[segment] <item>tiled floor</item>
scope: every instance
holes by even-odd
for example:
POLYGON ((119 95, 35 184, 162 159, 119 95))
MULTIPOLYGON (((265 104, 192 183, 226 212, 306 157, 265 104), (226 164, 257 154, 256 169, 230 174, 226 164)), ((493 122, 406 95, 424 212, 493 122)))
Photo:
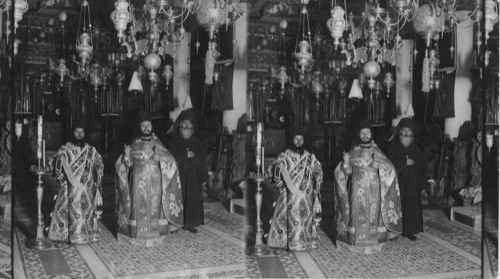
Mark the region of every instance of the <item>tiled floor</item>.
POLYGON ((10 220, 4 220, 0 217, 0 278, 12 278, 12 250, 11 248, 12 244, 11 237, 11 224, 10 220))
MULTIPOLYGON (((15 230, 14 253, 15 278, 262 278, 266 276, 296 278, 347 278, 372 277, 419 278, 478 278, 481 274, 481 235, 466 226, 451 222, 441 210, 425 210, 424 215, 424 233, 419 234, 419 239, 414 242, 402 237, 385 245, 380 253, 369 255, 362 255, 349 252, 341 243, 333 244, 324 229, 320 233, 320 248, 307 252, 289 252, 275 249, 269 256, 257 257, 244 254, 247 228, 244 217, 229 213, 221 203, 206 201, 205 206, 205 225, 194 235, 185 231, 169 236, 164 246, 151 248, 138 248, 119 243, 106 227, 112 227, 112 206, 108 206, 108 215, 104 216, 102 228, 103 233, 100 242, 87 245, 75 245, 59 244, 53 249, 43 252, 26 249, 25 244, 27 238, 31 237, 25 228, 29 226, 29 222, 15 230), (60 259, 57 265, 52 265, 51 259, 60 259)), ((112 187, 106 184, 104 196, 105 202, 113 202, 112 187)), ((3 242, 1 222, 0 224, 0 242, 3 242)), ((113 183, 109 178, 106 183, 113 183)), ((331 212, 325 212, 328 217, 331 212)))

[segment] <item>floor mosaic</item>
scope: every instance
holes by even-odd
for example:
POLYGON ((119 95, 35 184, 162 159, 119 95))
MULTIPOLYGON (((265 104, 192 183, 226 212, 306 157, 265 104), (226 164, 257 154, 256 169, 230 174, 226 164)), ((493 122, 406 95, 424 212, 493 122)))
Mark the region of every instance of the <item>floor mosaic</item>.
POLYGON ((229 214, 222 204, 218 202, 213 202, 211 203, 204 203, 204 208, 205 224, 228 234, 244 242, 246 233, 245 224, 245 219, 234 214, 229 214))
POLYGON ((15 230, 19 241, 19 248, 21 252, 21 257, 25 272, 26 279, 34 279, 55 278, 82 279, 95 278, 89 268, 73 245, 71 245, 64 243, 57 243, 56 246, 61 252, 71 268, 71 273, 67 274, 61 274, 54 276, 47 275, 43 267, 38 251, 29 249, 25 245, 27 238, 24 233, 18 230, 15 230))
POLYGON ((91 244, 92 248, 111 272, 116 276, 131 275, 180 270, 227 265, 231 265, 245 262, 243 253, 243 249, 213 233, 201 228, 197 234, 192 234, 189 232, 181 230, 177 233, 168 236, 165 245, 151 248, 131 246, 125 243, 121 243, 101 224, 102 234, 100 243, 91 244))
POLYGON ((489 261, 489 266, 491 267, 491 271, 494 276, 498 276, 498 245, 496 245, 491 241, 487 239, 485 241, 487 246, 488 258, 484 257, 482 261, 489 261))
POLYGON ((11 238, 11 228, 10 223, 5 223, 2 221, 0 221, 0 243, 4 245, 0 250, 0 262, 3 264, 0 264, 0 278, 12 278, 12 251, 11 247, 12 243, 11 238))
POLYGON ((323 272, 329 278, 347 277, 356 278, 380 278, 410 276, 415 276, 436 273, 465 271, 475 269, 480 269, 479 265, 472 262, 450 250, 424 237, 420 237, 417 241, 413 242, 405 238, 400 238, 396 241, 387 243, 382 249, 380 253, 367 255, 351 253, 339 242, 336 248, 322 231, 320 234, 321 238, 319 248, 309 252, 323 272))
POLYGON ((472 231, 464 229, 461 227, 453 224, 451 221, 445 220, 442 218, 435 218, 431 219, 424 220, 424 232, 429 233, 438 237, 457 247, 470 253, 479 258, 481 258, 481 235, 476 234, 472 231))
POLYGON ((288 276, 288 278, 306 278, 307 276, 302 268, 297 261, 297 260, 293 252, 291 252, 283 250, 276 250, 277 253, 288 276))

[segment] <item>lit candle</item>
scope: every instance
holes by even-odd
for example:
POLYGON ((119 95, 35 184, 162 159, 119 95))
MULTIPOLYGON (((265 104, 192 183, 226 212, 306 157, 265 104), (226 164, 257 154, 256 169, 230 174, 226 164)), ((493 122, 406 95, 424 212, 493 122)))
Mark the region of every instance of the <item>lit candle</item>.
POLYGON ((45 140, 43 140, 43 155, 42 153, 43 157, 43 164, 44 170, 46 165, 45 158, 45 140))
POLYGON ((260 170, 261 163, 262 157, 261 150, 262 152, 262 135, 263 125, 262 123, 258 123, 257 126, 257 139, 256 156, 256 160, 257 172, 261 171, 260 170))
POLYGON ((37 159, 40 160, 42 159, 42 147, 43 127, 43 118, 41 115, 38 117, 37 136, 37 159))
POLYGON ((43 134, 42 133, 43 121, 43 117, 40 115, 38 118, 38 126, 37 141, 40 141, 41 142, 43 134))
POLYGON ((262 147, 262 175, 265 176, 265 156, 264 147, 262 147))

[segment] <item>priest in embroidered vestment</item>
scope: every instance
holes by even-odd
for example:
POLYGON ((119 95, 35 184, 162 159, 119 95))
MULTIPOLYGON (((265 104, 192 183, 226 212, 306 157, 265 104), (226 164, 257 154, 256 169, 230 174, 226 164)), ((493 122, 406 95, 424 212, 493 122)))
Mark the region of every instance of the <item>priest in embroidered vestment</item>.
POLYGON ((350 245, 349 249, 354 252, 369 253, 380 250, 384 242, 397 236, 402 230, 402 218, 400 194, 396 171, 393 165, 373 141, 369 121, 361 120, 358 124, 357 142, 349 153, 344 153, 344 160, 337 167, 334 172, 335 178, 335 206, 337 227, 337 239, 350 245))
POLYGON ((94 147, 85 142, 85 137, 84 122, 77 119, 73 125, 73 136, 69 142, 62 146, 54 156, 50 159, 48 164, 54 176, 60 184, 60 188, 56 199, 48 234, 49 239, 56 241, 62 241, 77 244, 92 242, 98 240, 98 236, 100 232, 97 221, 102 213, 102 204, 101 185, 104 167, 101 156, 94 147))
POLYGON ((131 144, 124 147, 124 153, 117 160, 115 166, 117 175, 116 188, 116 208, 118 223, 118 239, 129 243, 133 245, 151 247, 162 244, 167 233, 176 231, 183 223, 183 210, 180 181, 177 164, 174 158, 153 132, 151 120, 147 114, 141 114, 139 122, 140 129, 139 136, 134 139, 131 144))
POLYGON ((320 192, 323 181, 323 175, 321 163, 316 159, 315 155, 304 149, 304 144, 305 130, 301 127, 296 127, 292 133, 293 141, 291 147, 279 155, 278 159, 269 166, 268 170, 276 184, 280 193, 276 205, 269 232, 267 243, 270 247, 286 249, 293 251, 301 251, 316 248, 318 238, 315 224, 313 217, 319 222, 321 217, 320 192))

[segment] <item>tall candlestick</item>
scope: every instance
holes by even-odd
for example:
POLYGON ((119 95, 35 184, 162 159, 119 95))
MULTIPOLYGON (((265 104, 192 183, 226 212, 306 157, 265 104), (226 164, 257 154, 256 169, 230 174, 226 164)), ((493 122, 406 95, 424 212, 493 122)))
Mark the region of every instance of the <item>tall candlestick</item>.
POLYGON ((258 123, 257 126, 257 139, 256 156, 256 160, 257 172, 261 171, 260 170, 261 163, 262 157, 261 151, 262 145, 262 135, 263 125, 262 123, 258 123))

